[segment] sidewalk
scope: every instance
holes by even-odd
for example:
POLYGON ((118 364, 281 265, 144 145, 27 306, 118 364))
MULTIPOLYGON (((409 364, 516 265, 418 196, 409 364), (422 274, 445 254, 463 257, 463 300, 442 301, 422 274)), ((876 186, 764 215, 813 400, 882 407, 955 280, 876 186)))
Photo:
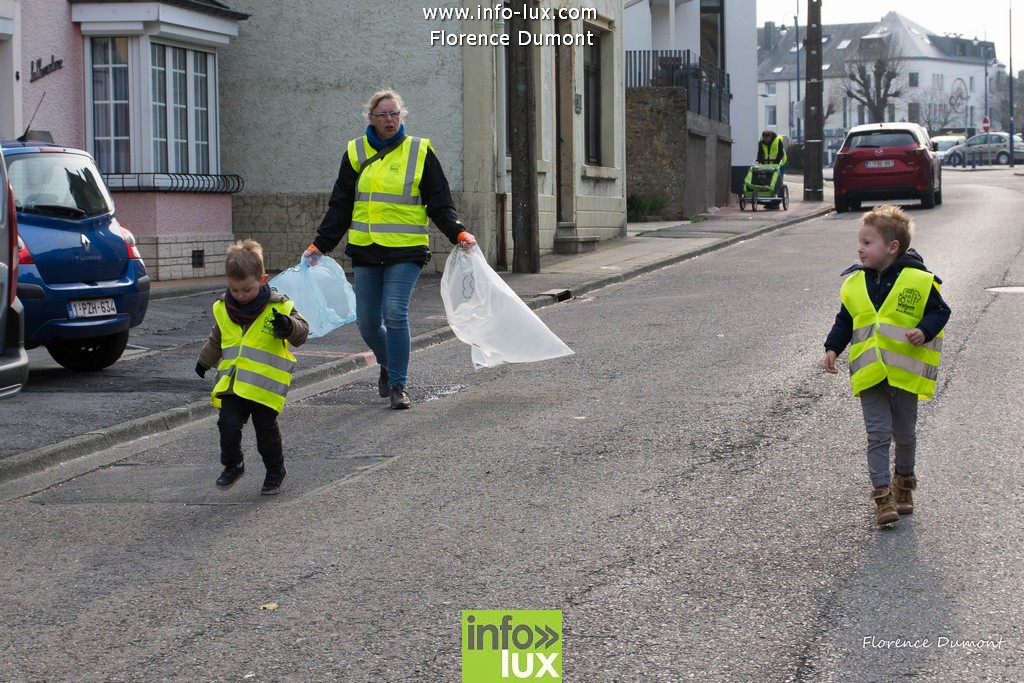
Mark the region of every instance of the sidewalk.
MULTIPOLYGON (((594 252, 574 255, 552 255, 541 258, 541 273, 529 274, 498 271, 500 275, 533 310, 550 305, 734 244, 786 226, 825 214, 832 209, 831 187, 827 185, 825 202, 803 202, 801 179, 787 179, 791 195, 790 210, 740 210, 733 196, 733 205, 712 210, 694 220, 628 224, 626 237, 599 242, 594 252)), ((24 452, 0 462, 0 483, 78 459, 87 464, 90 459, 83 457, 143 438, 161 434, 187 423, 207 418, 212 414, 208 399, 164 410, 154 407, 154 413, 118 424, 116 416, 111 416, 111 424, 97 424, 90 432, 24 452)), ((374 363, 352 324, 295 351, 301 366, 292 379, 292 397, 328 390, 324 382, 343 383, 342 377, 374 363)), ((456 337, 447 324, 440 294, 440 273, 423 273, 417 285, 410 308, 416 319, 411 320, 413 352, 456 337)), ((224 286, 222 277, 153 283, 151 309, 160 305, 160 299, 206 292, 219 292, 224 286)))

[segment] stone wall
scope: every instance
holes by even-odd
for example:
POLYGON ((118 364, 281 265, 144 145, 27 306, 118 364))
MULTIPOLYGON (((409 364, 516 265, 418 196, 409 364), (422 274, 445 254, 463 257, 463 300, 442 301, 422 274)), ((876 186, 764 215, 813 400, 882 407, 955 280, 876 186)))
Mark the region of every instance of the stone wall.
POLYGON ((685 89, 670 87, 647 87, 626 89, 626 196, 665 199, 660 215, 668 221, 687 217, 685 196, 686 176, 684 164, 687 148, 687 102, 685 89))
POLYGON ((661 198, 665 203, 659 214, 666 220, 684 219, 704 212, 712 206, 727 206, 731 200, 731 131, 728 125, 687 111, 686 90, 678 87, 651 87, 626 89, 626 116, 627 196, 661 198))

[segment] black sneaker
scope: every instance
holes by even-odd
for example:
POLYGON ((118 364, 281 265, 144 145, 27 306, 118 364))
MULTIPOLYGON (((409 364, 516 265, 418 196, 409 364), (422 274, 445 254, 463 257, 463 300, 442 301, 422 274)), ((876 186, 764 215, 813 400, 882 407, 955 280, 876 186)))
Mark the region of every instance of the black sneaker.
POLYGON ((268 471, 261 489, 261 495, 273 495, 278 493, 282 490, 282 485, 286 477, 286 470, 283 468, 277 471, 268 471))
POLYGON ((244 466, 244 462, 237 465, 226 467, 216 481, 217 488, 224 490, 230 489, 237 481, 243 477, 245 473, 244 466))
POLYGON ((378 391, 381 398, 389 398, 389 377, 387 368, 385 366, 381 366, 378 382, 378 391))
POLYGON ((411 401, 402 384, 391 386, 389 392, 391 408, 396 409, 408 409, 411 405, 411 401))

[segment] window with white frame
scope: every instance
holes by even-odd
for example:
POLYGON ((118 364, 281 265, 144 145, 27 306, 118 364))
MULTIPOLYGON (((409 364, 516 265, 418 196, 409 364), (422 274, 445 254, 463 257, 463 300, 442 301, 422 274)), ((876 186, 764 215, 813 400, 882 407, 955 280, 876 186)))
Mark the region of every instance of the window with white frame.
POLYGON ((773 81, 768 81, 770 82, 766 82, 766 89, 765 94, 770 95, 777 95, 777 83, 773 81))
POLYGON ((88 41, 91 78, 89 97, 91 101, 90 137, 98 165, 103 173, 176 173, 209 174, 219 172, 216 141, 216 55, 209 51, 159 42, 146 36, 130 37, 93 37, 88 41))
POLYGON ((777 109, 776 105, 765 105, 765 117, 767 126, 777 126, 777 109))

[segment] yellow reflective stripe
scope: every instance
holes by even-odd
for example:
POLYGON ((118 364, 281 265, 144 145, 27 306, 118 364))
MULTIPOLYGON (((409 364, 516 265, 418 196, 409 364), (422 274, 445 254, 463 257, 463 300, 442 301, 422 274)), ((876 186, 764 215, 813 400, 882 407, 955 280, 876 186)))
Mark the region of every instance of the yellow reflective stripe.
POLYGON ((404 182, 403 195, 406 197, 412 197, 414 182, 418 161, 419 150, 421 143, 421 138, 412 138, 407 162, 406 177, 404 182))
POLYGON ((295 361, 254 347, 246 347, 243 356, 247 359, 266 365, 285 372, 289 372, 295 367, 295 361))
POLYGON ((901 353, 885 349, 880 349, 882 363, 891 368, 898 368, 934 382, 937 378, 937 366, 932 365, 924 361, 912 358, 901 353))
POLYGON ((856 344, 864 342, 870 339, 874 334, 874 325, 870 325, 861 327, 854 330, 851 341, 852 344, 856 344))
POLYGON ((862 354, 855 358, 849 361, 849 370, 851 375, 868 366, 878 362, 877 354, 872 352, 868 352, 862 354))
POLYGON ((236 387, 238 383, 244 383, 269 392, 278 396, 284 397, 287 393, 289 388, 289 384, 276 381, 266 376, 250 370, 238 368, 235 379, 236 387))
MULTIPOLYGON (((424 235, 428 234, 428 226, 411 224, 382 224, 374 223, 372 226, 372 232, 379 233, 403 233, 407 234, 424 235)), ((371 232, 371 225, 367 223, 353 220, 349 229, 351 231, 371 232)))
MULTIPOLYGON (((408 196, 389 193, 375 192, 372 195, 372 200, 378 202, 403 205, 418 205, 422 204, 422 198, 419 196, 408 196)), ((371 193, 363 192, 358 192, 356 196, 356 201, 367 202, 371 201, 371 193)))

